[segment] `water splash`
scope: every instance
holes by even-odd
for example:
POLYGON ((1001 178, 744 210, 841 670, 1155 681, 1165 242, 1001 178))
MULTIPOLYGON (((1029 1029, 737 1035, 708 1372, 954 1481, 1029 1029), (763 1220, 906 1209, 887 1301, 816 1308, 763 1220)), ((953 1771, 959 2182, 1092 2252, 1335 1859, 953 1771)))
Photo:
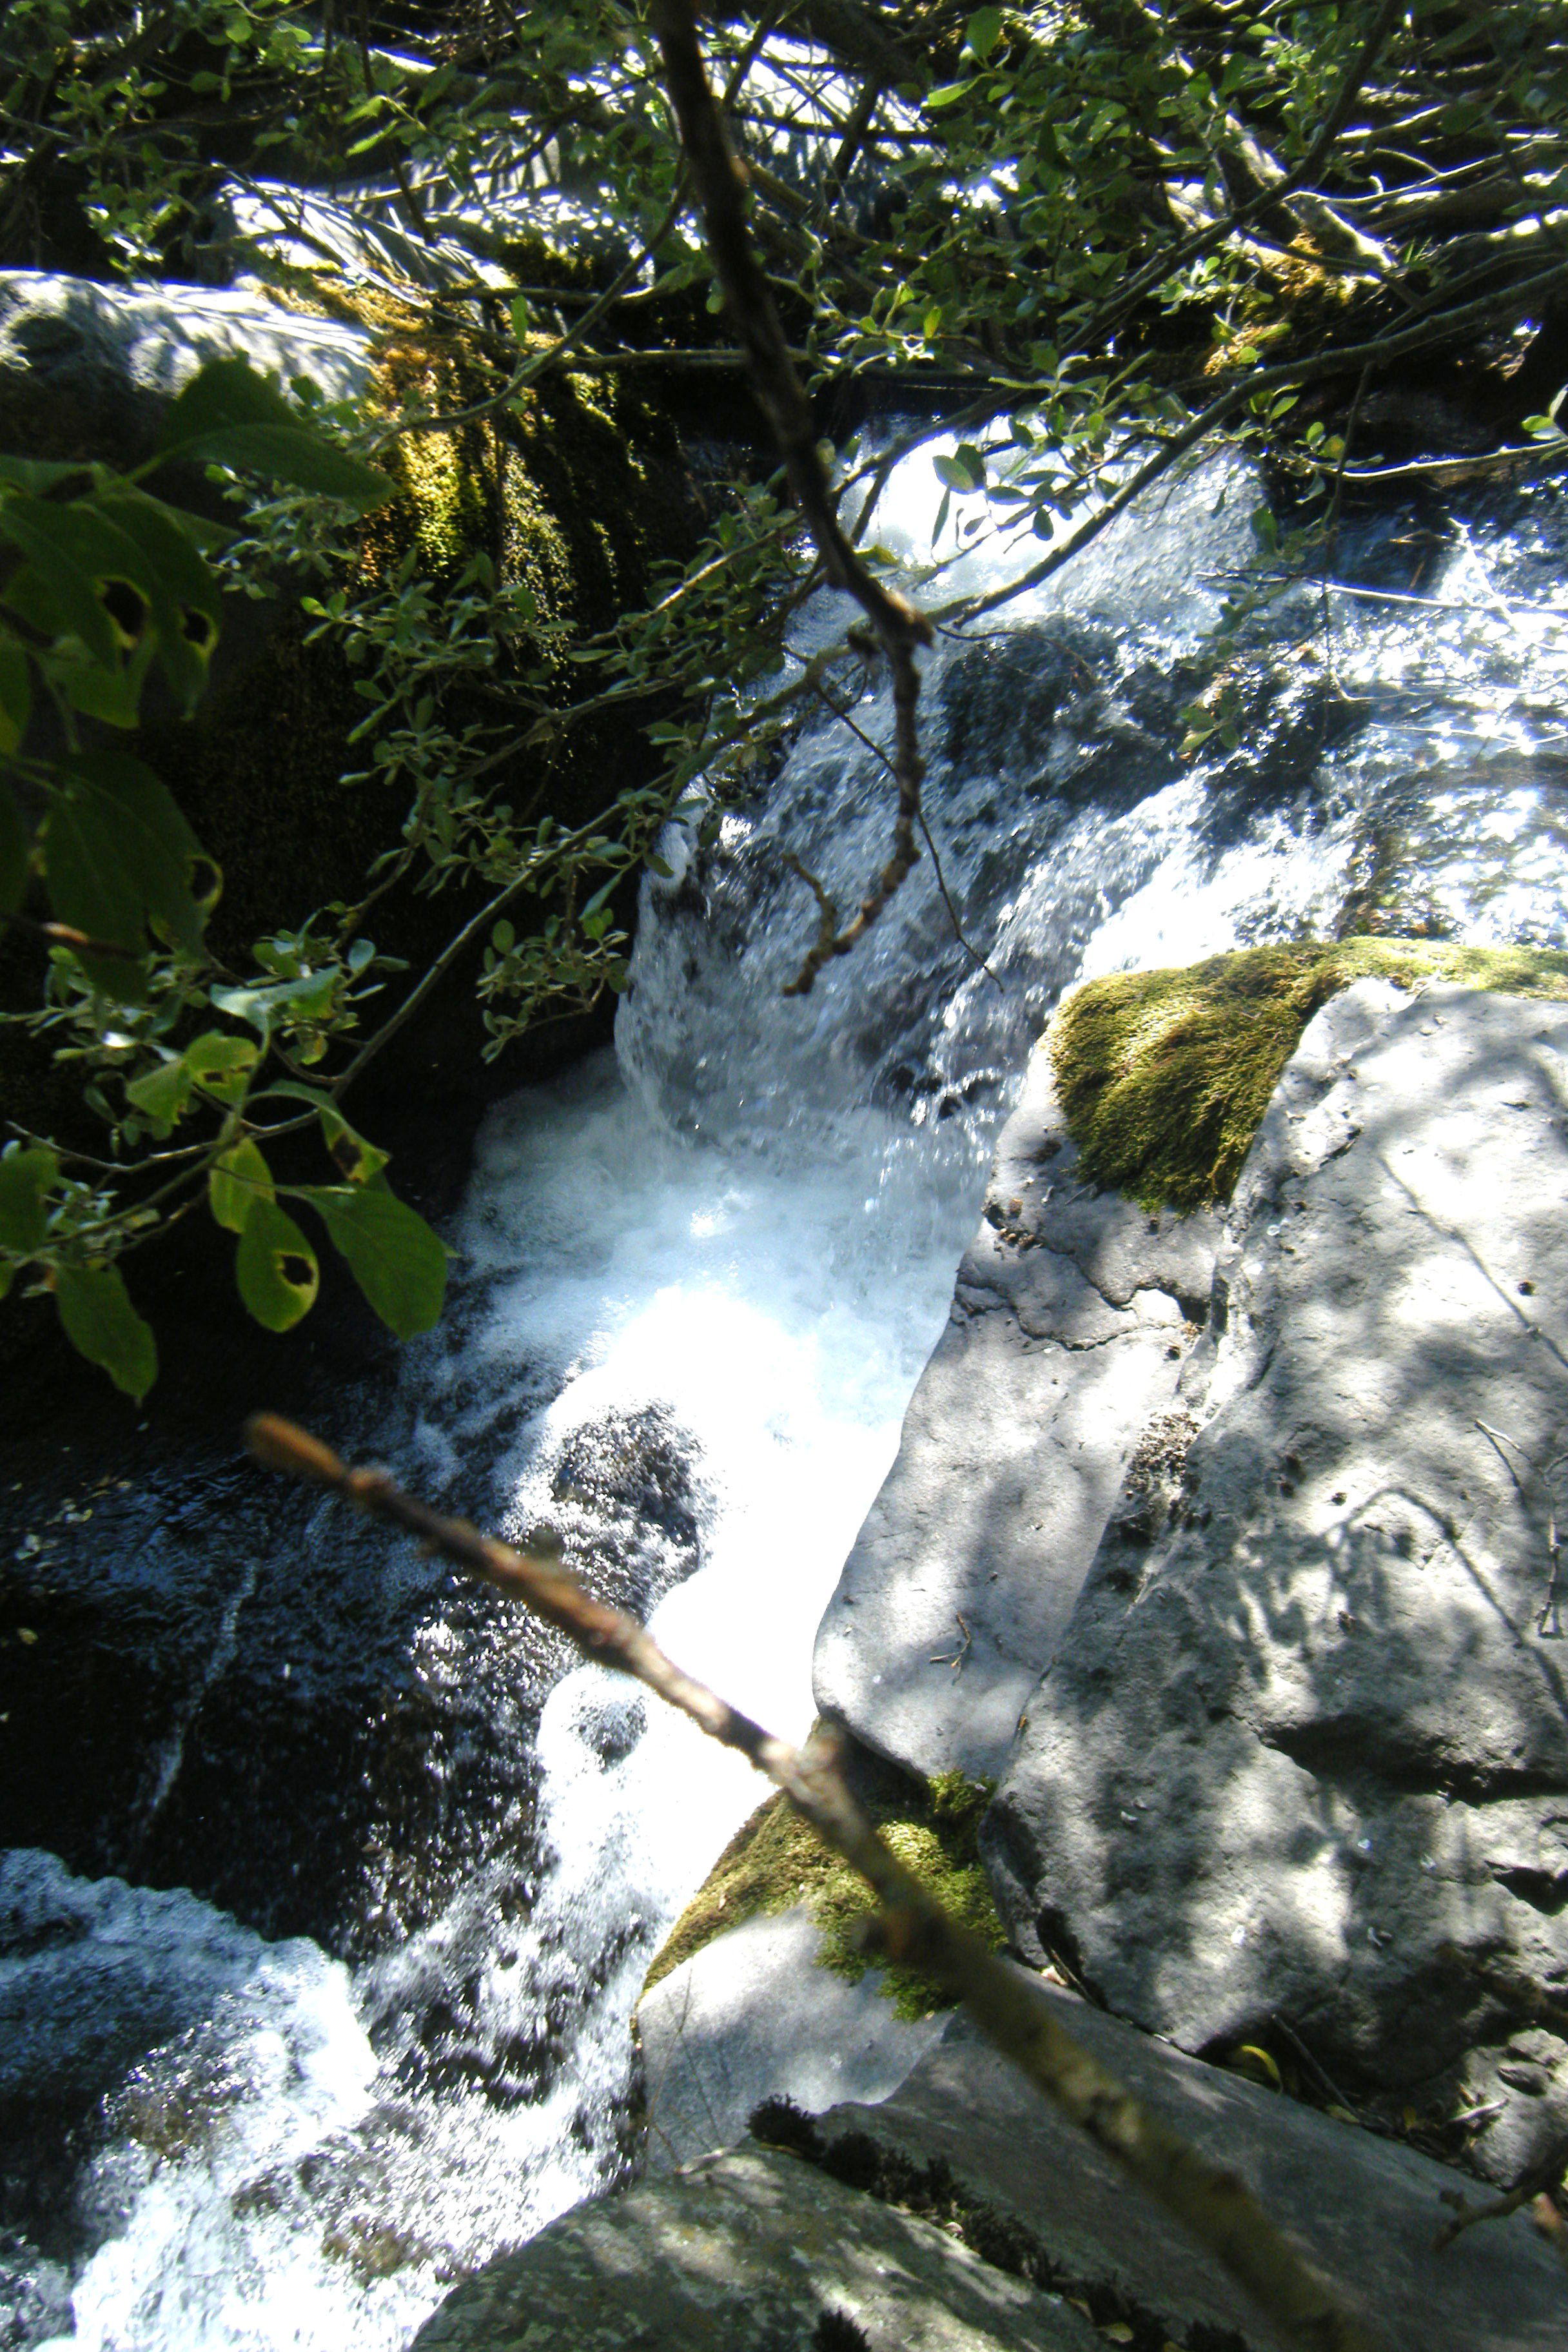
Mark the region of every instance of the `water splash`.
MULTIPOLYGON (((1434 598, 1419 607, 1299 583, 1267 600, 1225 650, 1243 712, 1240 742, 1184 749, 1190 702, 1215 684, 1212 635, 1226 594, 1258 579, 1249 474, 1226 457, 1109 530, 1094 553, 930 660, 925 692, 931 825, 973 963, 925 857, 878 927, 801 1002, 779 996, 815 916, 783 853, 799 854, 847 906, 881 858, 890 811, 882 771, 834 719, 812 719, 767 789, 729 809, 710 847, 679 831, 665 843, 670 877, 649 880, 617 1053, 491 1116, 458 1234, 463 1265, 444 1329, 409 1355, 403 1421, 384 1446, 426 1490, 520 1534, 549 1522, 591 1584, 643 1610, 675 1654, 786 1735, 805 1728, 815 1622, 894 1449, 902 1406, 941 1324, 997 1119, 1051 1003, 1079 975, 1364 923, 1568 944, 1563 498, 1549 488, 1465 511, 1445 537, 1416 511, 1344 524, 1333 576, 1349 587, 1434 598)), ((423 1699, 502 1791, 414 1931, 382 1925, 352 1970, 305 1941, 268 1944, 194 1898, 71 1880, 47 1858, 17 1864, 35 1909, 0 1910, 0 2002, 16 1986, 45 2039, 82 2013, 110 2021, 67 2065, 39 2042, 17 2047, 18 2096, 73 2083, 69 2110, 31 2111, 29 2148, 57 2151, 54 2189, 0 2244, 0 2300, 15 2345, 58 2342, 68 2288, 78 2345, 153 2352, 400 2347, 455 2276, 622 2174, 631 2144, 629 2014, 652 1949, 758 1790, 748 1774, 621 1683, 492 1610, 479 1611, 395 1546, 384 1577, 427 1597, 412 1635, 423 1699)), ((927 456, 892 481, 878 533, 917 553, 933 500, 927 456)), ((945 577, 982 590, 1018 577, 1040 542, 969 548, 945 577)), ((826 608, 804 624, 803 651, 837 621, 826 608)), ((856 716, 875 737, 889 714, 872 699, 856 716)))

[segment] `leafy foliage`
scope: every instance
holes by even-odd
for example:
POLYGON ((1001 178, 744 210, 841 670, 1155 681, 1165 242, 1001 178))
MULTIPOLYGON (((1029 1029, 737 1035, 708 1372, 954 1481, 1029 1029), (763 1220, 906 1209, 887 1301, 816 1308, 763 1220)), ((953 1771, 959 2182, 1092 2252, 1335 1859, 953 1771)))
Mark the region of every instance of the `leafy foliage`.
MULTIPOLYGON (((218 586, 205 552, 209 527, 104 466, 47 467, 11 459, 0 470, 0 533, 17 553, 0 598, 0 687, 9 724, 0 762, 5 913, 18 921, 34 890, 47 908, 57 1013, 89 1043, 77 1049, 113 1074, 124 1105, 111 1118, 116 1147, 185 1136, 174 1150, 97 1163, 97 1185, 68 1172, 95 1164, 37 1140, 12 1141, 0 1157, 0 1288, 21 1274, 53 1295, 64 1330, 80 1352, 139 1401, 157 1373, 154 1336, 133 1305, 117 1260, 172 1213, 205 1194, 216 1222, 237 1234, 237 1278, 244 1304, 268 1328, 286 1329, 314 1302, 320 1275, 313 1248, 281 1205, 261 1140, 314 1117, 346 1184, 284 1189, 310 1203, 377 1311, 401 1337, 429 1327, 440 1310, 446 1251, 421 1219, 384 1188, 384 1156, 353 1134, 331 1094, 295 1086, 311 1108, 279 1123, 272 1110, 306 1023, 318 1034, 342 1013, 342 971, 300 970, 256 990, 224 986, 205 950, 205 920, 222 883, 168 790, 150 768, 89 729, 133 727, 154 656, 183 708, 199 695, 222 615, 218 586), (37 716, 54 716, 68 745, 58 759, 31 749, 37 716)), ((390 495, 389 480, 314 428, 243 361, 206 366, 172 404, 151 469, 170 456, 265 472, 363 512, 390 495)))
MULTIPOLYGON (((382 1156, 345 1125, 340 1099, 401 1016, 363 1035, 364 1011, 391 968, 364 930, 366 911, 394 883, 479 887, 485 902, 409 987, 414 1000, 472 945, 492 1055, 530 1025, 625 984, 617 897, 676 809, 710 827, 808 702, 849 715, 875 684, 876 664, 853 632, 803 657, 788 624, 820 575, 795 514, 767 480, 729 485, 703 548, 596 635, 576 636, 530 580, 469 533, 376 536, 380 501, 421 462, 459 478, 479 436, 501 447, 545 376, 733 384, 731 334, 703 247, 640 0, 500 6, 495 0, 365 0, 352 21, 293 0, 177 0, 138 13, 98 0, 15 0, 0 16, 0 261, 132 277, 260 278, 295 307, 352 314, 441 349, 444 371, 396 385, 372 418, 284 392, 233 361, 205 369, 170 407, 156 459, 226 468, 237 527, 221 531, 114 469, 0 457, 0 916, 56 926, 41 1030, 78 1069, 108 1141, 97 1161, 25 1134, 6 1148, 16 1211, 0 1271, 55 1288, 65 1321, 139 1382, 147 1370, 105 1287, 66 1314, 62 1273, 102 1268, 200 1199, 235 1236, 242 1297, 276 1328, 309 1309, 322 1228, 395 1330, 420 1328, 440 1297, 437 1258, 385 1189, 382 1156), (221 878, 160 779, 118 747, 153 676, 182 711, 204 691, 226 590, 303 600, 309 639, 342 656, 362 703, 348 773, 393 793, 404 816, 363 898, 255 943, 254 970, 219 972, 206 941, 221 878), (568 824, 518 781, 542 747, 561 757, 607 723, 640 729, 653 759, 588 822, 568 824), (268 1157, 273 1137, 314 1125, 342 1183, 288 1188, 268 1157)), ((749 179, 753 237, 822 415, 864 394, 921 420, 840 466, 847 517, 873 568, 878 501, 897 458, 932 442, 931 601, 952 556, 994 534, 1039 549, 1019 586, 1071 559, 1117 506, 1217 431, 1268 451, 1299 493, 1294 529, 1258 518, 1284 574, 1321 551, 1350 459, 1349 391, 1401 358, 1502 362, 1568 292, 1560 247, 1568 48, 1559 15, 1525 0, 1300 0, 1289 8, 1192 0, 1082 0, 1016 7, 804 0, 786 16, 724 13, 706 37, 749 179)), ((1188 751, 1240 723, 1224 676, 1188 712, 1188 751)), ((1562 463, 1550 382, 1518 422, 1542 466, 1562 463)), ((953 597, 936 616, 959 628, 984 605, 953 597)))

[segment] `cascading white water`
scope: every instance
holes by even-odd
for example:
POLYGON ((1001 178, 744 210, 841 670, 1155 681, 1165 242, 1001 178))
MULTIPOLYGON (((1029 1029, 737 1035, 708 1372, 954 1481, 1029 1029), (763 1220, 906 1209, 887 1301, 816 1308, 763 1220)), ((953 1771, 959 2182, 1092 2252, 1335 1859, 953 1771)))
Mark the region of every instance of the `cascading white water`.
MULTIPOLYGON (((1568 940, 1568 847, 1559 824, 1563 665, 1559 502, 1545 491, 1479 521, 1421 587, 1441 610, 1329 595, 1326 692, 1324 596, 1300 587, 1240 632, 1237 673, 1263 680, 1241 751, 1184 761, 1182 709, 1206 680, 1200 651, 1229 585, 1257 562, 1246 469, 1221 458, 1124 520, 1072 569, 933 656, 927 671, 928 812, 964 946, 926 857, 878 927, 802 1001, 779 995, 816 919, 787 848, 851 905, 885 852, 889 799, 878 764, 830 718, 809 720, 773 786, 727 814, 715 845, 668 840, 668 879, 649 880, 616 1053, 491 1115, 457 1234, 463 1267, 447 1327, 410 1355, 400 1466, 431 1491, 519 1531, 550 1521, 591 1580, 642 1606, 674 1654, 785 1734, 805 1728, 816 1619, 895 1448, 901 1409, 942 1322, 997 1121, 1049 1003, 1075 976, 1335 927, 1376 869, 1424 921, 1480 939, 1568 940)), ((539 1805, 531 1834, 502 1824, 437 1916, 351 1970, 306 1940, 269 1944, 196 1899, 72 1879, 48 1856, 0 1862, 0 2018, 26 2023, 0 2079, 52 2064, 51 2021, 92 2018, 111 2092, 74 2181, 58 2245, 0 2244, 0 2347, 73 2344, 98 2352, 327 2352, 402 2347, 455 2273, 531 2232, 624 2166, 632 2004, 657 1942, 759 1791, 751 1776, 610 1675, 553 1659, 533 1747, 539 1805)), ((421 1664, 430 1692, 494 1687, 493 1738, 516 1738, 511 1639, 450 1606, 424 1623, 421 1664)), ((879 533, 914 551, 932 498, 926 458, 895 477, 879 533)), ((1402 524, 1385 518, 1341 554, 1361 586, 1386 585, 1402 524)), ((1029 555, 971 551, 944 584, 985 585, 1029 555)), ((415 1572, 394 1547, 385 1577, 415 1572)))

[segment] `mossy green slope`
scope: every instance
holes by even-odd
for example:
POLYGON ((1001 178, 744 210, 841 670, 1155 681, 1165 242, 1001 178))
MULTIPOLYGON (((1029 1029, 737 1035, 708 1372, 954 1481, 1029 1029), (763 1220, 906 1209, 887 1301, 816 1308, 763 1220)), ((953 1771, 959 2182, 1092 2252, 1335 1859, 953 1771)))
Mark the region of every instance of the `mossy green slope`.
MULTIPOLYGON (((852 1868, 828 1849, 781 1794, 766 1801, 742 1825, 677 1923, 650 1967, 644 1992, 719 1936, 755 1916, 777 1914, 804 1902, 822 1933, 817 1963, 858 1982, 870 1964, 858 1941, 858 1929, 876 1908, 870 1891, 852 1868)), ((1005 1940, 975 1843, 979 1826, 994 1784, 969 1781, 954 1771, 929 1782, 923 1797, 910 1792, 861 1798, 895 1854, 960 1921, 997 1949, 1005 1940)), ((896 1964, 887 1967, 883 1987, 900 2016, 913 2021, 952 2005, 954 1997, 931 1979, 896 1964)))
POLYGON ((1163 1205, 1187 1211, 1227 1201, 1275 1087, 1310 1019, 1333 995, 1362 978, 1377 977, 1408 989, 1433 980, 1534 997, 1568 998, 1568 953, 1523 948, 1479 949, 1431 941, 1356 937, 1329 943, 1307 941, 1241 950, 1192 966, 1118 974, 1087 982, 1065 1001, 1050 1027, 1049 1043, 1057 1087, 1087 1181, 1121 1191, 1152 1211, 1163 1205))

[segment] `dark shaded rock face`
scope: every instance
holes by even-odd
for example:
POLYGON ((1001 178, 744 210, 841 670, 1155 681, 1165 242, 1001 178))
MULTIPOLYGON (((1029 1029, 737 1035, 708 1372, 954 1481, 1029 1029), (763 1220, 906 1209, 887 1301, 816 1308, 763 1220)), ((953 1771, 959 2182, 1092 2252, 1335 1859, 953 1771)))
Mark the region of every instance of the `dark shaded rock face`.
POLYGON ((416 2352, 682 2352, 697 2346, 732 2352, 1087 2352, 1100 2340, 1076 2311, 984 2263, 935 2225, 858 2193, 779 2150, 748 2147, 704 2159, 671 2179, 576 2210, 459 2287, 414 2339, 416 2352))
POLYGON ((1568 1432, 1568 1011, 1442 986, 1413 998, 1363 982, 1316 1017, 1277 1092, 1227 1215, 1208 1330, 1184 1369, 1176 1406, 1149 1433, 1017 1742, 986 1835, 998 1900, 1026 1956, 1058 1955, 1110 2007, 1194 2051, 1222 2049, 1285 2024, 1353 2095, 1449 2124, 1452 2147, 1504 2178, 1568 2129, 1568 1708, 1554 1546, 1568 1432))

